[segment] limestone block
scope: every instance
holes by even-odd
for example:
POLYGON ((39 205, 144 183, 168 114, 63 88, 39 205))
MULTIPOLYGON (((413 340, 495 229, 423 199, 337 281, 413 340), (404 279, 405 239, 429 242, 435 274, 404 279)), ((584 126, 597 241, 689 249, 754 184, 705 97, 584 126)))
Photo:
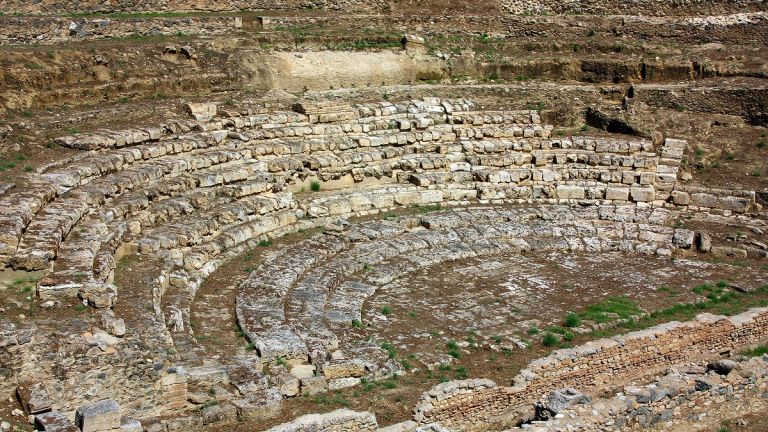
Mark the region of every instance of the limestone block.
POLYGON ((292 397, 298 395, 300 390, 300 383, 298 378, 294 375, 290 373, 283 373, 273 378, 273 384, 280 392, 284 397, 292 397))
POLYGON ((686 206, 690 204, 690 195, 686 192, 676 190, 671 192, 671 195, 674 205, 686 206))
POLYGON ((120 432, 144 432, 144 429, 140 421, 128 419, 123 421, 121 425, 120 432))
POLYGON ((202 411, 202 419, 203 425, 206 425, 214 423, 231 423, 237 420, 237 407, 231 403, 220 403, 215 405, 205 407, 202 411))
POLYGON ((216 104, 212 103, 188 103, 185 107, 189 115, 191 115, 195 120, 203 122, 207 122, 213 119, 217 112, 217 108, 216 104))
POLYGON ((583 187, 579 186, 563 185, 558 185, 556 191, 557 197, 561 199, 584 199, 585 195, 585 191, 583 187))
POLYGON ((717 208, 725 210, 730 210, 736 212, 743 213, 749 210, 751 206, 750 200, 741 197, 727 196, 717 198, 717 208))
POLYGON ((35 430, 47 432, 80 432, 80 429, 74 424, 63 414, 57 411, 54 411, 36 415, 34 418, 35 430))
POLYGON ((351 377, 361 377, 365 372, 365 366, 361 361, 344 361, 331 363, 323 365, 322 372, 326 379, 330 379, 351 377))
POLYGON ((117 403, 113 400, 103 400, 93 404, 81 407, 76 410, 75 417, 75 424, 83 432, 99 432, 120 429, 121 425, 120 409, 117 403))
POLYGON ((650 185, 654 184, 656 176, 656 174, 651 172, 644 172, 640 173, 640 178, 639 183, 642 185, 650 185))
POLYGON ((443 201, 443 194, 441 191, 433 190, 429 190, 421 192, 421 203, 424 204, 435 203, 439 203, 443 201))
POLYGON ((42 383, 23 383, 17 387, 16 392, 19 400, 25 413, 34 415, 50 411, 52 407, 52 403, 48 391, 42 383))
POLYGON ((650 202, 654 200, 655 193, 654 188, 650 187, 631 187, 630 190, 630 194, 632 201, 639 202, 650 202))
POLYGON ((717 197, 711 194, 703 193, 694 193, 690 195, 690 204, 696 206, 700 207, 715 208, 717 204, 717 197))
POLYGON ((117 288, 115 285, 107 283, 89 283, 83 285, 78 294, 81 299, 86 300, 92 307, 99 308, 110 308, 114 306, 117 300, 117 288))
POLYGON ((711 251, 714 256, 721 258, 747 258, 747 251, 739 248, 727 246, 712 246, 711 251))
POLYGON ((275 389, 269 389, 262 392, 249 394, 247 398, 234 400, 231 402, 237 409, 240 418, 249 421, 264 421, 273 418, 281 412, 283 396, 275 389))
POLYGON ((629 198, 629 188, 623 187, 607 187, 605 194, 605 199, 610 200, 627 201, 629 198))
POLYGON ((698 242, 697 246, 700 252, 707 253, 711 251, 712 247, 712 239, 710 235, 702 232, 698 237, 698 242))
POLYGON ((685 249, 689 249, 693 246, 695 235, 694 231, 685 229, 679 229, 675 231, 672 241, 675 246, 685 249))
POLYGON ((329 390, 337 390, 351 387, 361 384, 361 378, 347 377, 349 378, 343 378, 333 379, 328 381, 328 386, 329 390))
POLYGON ((327 384, 326 378, 321 376, 313 376, 315 377, 301 378, 300 383, 301 394, 312 395, 320 393, 326 391, 328 387, 327 384))

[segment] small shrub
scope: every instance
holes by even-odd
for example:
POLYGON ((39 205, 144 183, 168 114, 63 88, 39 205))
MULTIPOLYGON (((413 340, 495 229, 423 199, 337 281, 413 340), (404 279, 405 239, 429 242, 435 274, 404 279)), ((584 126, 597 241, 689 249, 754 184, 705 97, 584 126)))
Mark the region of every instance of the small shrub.
POLYGON ((542 341, 543 344, 548 347, 552 347, 558 344, 559 340, 558 339, 553 333, 549 332, 548 332, 544 334, 542 341))
POLYGON ((380 312, 385 316, 391 315, 392 311, 391 307, 387 306, 385 306, 381 308, 380 312))
POLYGON ((467 379, 469 375, 468 370, 465 366, 458 366, 455 371, 455 378, 459 380, 467 379))
POLYGON ((261 247, 267 247, 272 246, 273 242, 269 239, 263 239, 259 241, 258 245, 261 247))
POLYGON ((457 343, 455 341, 451 340, 445 345, 448 349, 448 354, 453 357, 457 359, 461 358, 461 353, 457 343))
POLYGON ((387 352, 388 356, 388 358, 392 359, 396 357, 397 356, 397 352, 395 348, 392 344, 387 342, 380 343, 380 347, 387 352))
POLYGON ((363 326, 361 321, 356 319, 352 321, 352 327, 355 328, 362 328, 363 326))
POLYGON ((310 187, 311 191, 315 192, 319 192, 321 190, 321 186, 320 182, 316 181, 312 181, 310 185, 310 187))
POLYGON ((577 327, 581 325, 581 318, 576 314, 572 312, 571 312, 569 313, 568 313, 564 321, 564 325, 567 327, 572 328, 577 327))
POLYGON ((538 327, 534 326, 533 326, 529 328, 528 327, 527 333, 530 335, 535 335, 539 333, 540 331, 538 327))

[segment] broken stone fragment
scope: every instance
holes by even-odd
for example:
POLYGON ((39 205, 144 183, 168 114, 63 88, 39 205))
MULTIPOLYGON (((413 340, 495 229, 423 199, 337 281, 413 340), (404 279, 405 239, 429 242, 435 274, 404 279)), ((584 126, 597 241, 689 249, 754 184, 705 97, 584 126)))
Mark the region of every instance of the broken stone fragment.
POLYGON ((703 376, 695 379, 695 389, 698 391, 706 391, 718 386, 722 383, 722 379, 718 375, 703 376))
POLYGON ((113 311, 108 310, 103 313, 101 318, 103 327, 105 327, 106 331, 115 336, 119 337, 123 337, 126 333, 126 329, 124 320, 116 318, 113 311))
POLYGON ((221 403, 205 407, 202 411, 202 419, 203 425, 206 425, 214 423, 231 423, 237 420, 238 412, 236 406, 230 403, 221 403))
POLYGON ((312 395, 317 394, 323 392, 327 390, 327 382, 325 377, 319 376, 313 376, 315 377, 302 378, 300 381, 301 394, 312 395))
POLYGON ((54 411, 36 415, 34 418, 34 423, 36 430, 47 432, 81 432, 68 418, 58 411, 54 411))
POLYGON ((709 253, 712 248, 712 239, 710 235, 702 232, 699 236, 697 244, 699 251, 705 253, 709 253))
POLYGON ((284 397, 291 397, 295 396, 299 394, 300 387, 299 380, 296 376, 290 373, 285 373, 277 376, 273 378, 273 384, 280 392, 284 397))
POLYGON ((548 395, 545 400, 536 403, 535 408, 535 418, 538 420, 546 420, 552 418, 569 407, 578 404, 584 404, 590 401, 588 397, 575 389, 569 388, 570 389, 555 390, 548 395))
POLYGON ((275 389, 270 389, 261 393, 248 395, 248 398, 233 400, 232 403, 237 409, 239 417, 248 421, 264 421, 275 417, 281 413, 283 396, 275 389))
POLYGON ((93 404, 84 406, 77 409, 75 415, 75 424, 83 432, 100 432, 120 429, 121 425, 120 409, 117 403, 113 400, 103 400, 93 404))
POLYGON ((81 299, 86 300, 89 305, 96 308, 111 308, 116 304, 117 298, 117 288, 115 285, 107 283, 89 283, 83 285, 80 289, 78 295, 81 299))
POLYGON ((99 329, 95 329, 93 333, 84 333, 83 335, 87 343, 92 346, 96 346, 102 351, 107 351, 108 348, 118 344, 121 340, 109 334, 103 330, 99 329))
POLYGON ((120 430, 122 432, 143 432, 144 429, 140 421, 129 419, 127 419, 122 422, 120 430))
POLYGON ((42 383, 25 383, 18 386, 16 390, 18 398, 26 414, 34 415, 51 411, 52 403, 48 391, 42 383))
POLYGON ((713 371, 719 375, 728 375, 737 365, 736 361, 726 359, 722 359, 710 363, 707 365, 707 369, 713 371))
POLYGON ((189 115, 190 115, 196 120, 202 122, 207 122, 211 120, 215 117, 217 112, 217 108, 216 104, 212 103, 188 103, 185 107, 189 115))

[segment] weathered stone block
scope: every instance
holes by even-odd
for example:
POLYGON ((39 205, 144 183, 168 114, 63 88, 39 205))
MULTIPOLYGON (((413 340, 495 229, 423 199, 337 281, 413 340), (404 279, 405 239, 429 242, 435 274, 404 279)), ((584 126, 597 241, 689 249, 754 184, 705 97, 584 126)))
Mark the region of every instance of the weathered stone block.
POLYGON ((631 187, 630 190, 630 194, 632 201, 639 202, 649 202, 653 201, 655 196, 655 192, 654 188, 650 187, 631 187))
POLYGON ((230 423, 237 420, 237 407, 231 403, 218 403, 220 404, 213 405, 203 408, 202 413, 202 421, 204 425, 215 423, 230 423))
POLYGON ((674 245, 680 248, 686 249, 690 249, 693 245, 695 237, 694 231, 685 229, 679 229, 675 231, 672 241, 674 245))
POLYGON ((99 432, 119 429, 121 425, 120 409, 117 403, 113 400, 103 400, 93 404, 81 407, 76 410, 76 414, 75 423, 82 432, 99 432))
POLYGON ((361 377, 365 372, 365 367, 363 363, 359 361, 346 361, 342 362, 337 362, 323 365, 322 372, 326 379, 330 379, 352 377, 361 377))
POLYGON ((300 390, 300 383, 298 378, 294 375, 290 373, 285 373, 279 375, 273 379, 273 384, 280 392, 283 396, 288 397, 292 397, 298 395, 300 390))
POLYGON ((671 195, 674 205, 686 206, 690 204, 690 195, 686 192, 676 190, 671 192, 671 195))
POLYGON ((35 428, 39 431, 50 432, 80 432, 77 426, 71 422, 68 418, 58 411, 54 411, 36 415, 34 419, 35 428))
POLYGON ((327 382, 325 377, 319 376, 314 376, 316 377, 303 378, 300 380, 300 384, 301 394, 314 395, 323 392, 327 390, 327 382))
POLYGON ((212 103, 188 103, 185 107, 187 111, 194 119, 198 121, 205 122, 210 121, 215 116, 217 112, 217 108, 216 104, 212 103))
POLYGON ((16 390, 18 398, 24 410, 27 414, 38 414, 50 411, 52 407, 52 403, 48 391, 42 383, 25 383, 18 386, 16 390))
POLYGON ((606 191, 605 199, 610 200, 627 201, 629 198, 629 188, 609 187, 605 189, 606 191))
POLYGON ((556 191, 557 197, 561 199, 584 199, 585 195, 585 191, 583 187, 579 186, 565 185, 558 185, 556 191))

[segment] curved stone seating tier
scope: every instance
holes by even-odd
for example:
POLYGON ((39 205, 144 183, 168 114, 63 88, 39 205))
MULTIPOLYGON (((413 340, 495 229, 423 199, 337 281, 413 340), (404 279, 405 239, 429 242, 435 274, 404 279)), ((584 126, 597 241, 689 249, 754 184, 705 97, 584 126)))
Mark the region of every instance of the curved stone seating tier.
POLYGON ((395 220, 372 221, 353 224, 340 234, 320 234, 294 245, 281 249, 252 273, 239 289, 236 308, 238 321, 264 361, 288 360, 309 361, 320 369, 335 352, 355 353, 355 357, 370 363, 369 371, 391 370, 386 354, 370 343, 340 347, 340 338, 354 320, 360 320, 365 300, 383 286, 418 269, 447 261, 506 252, 521 253, 529 251, 620 251, 631 253, 670 255, 675 247, 691 247, 694 232, 687 230, 677 230, 664 226, 672 216, 669 210, 637 207, 633 205, 573 207, 565 205, 544 205, 535 207, 502 208, 486 207, 440 211, 417 217, 402 217, 395 220))
MULTIPOLYGON (((645 205, 696 205, 744 211, 754 202, 754 196, 728 195, 724 192, 711 199, 701 194, 675 190, 675 178, 685 142, 669 139, 658 149, 646 140, 624 140, 581 137, 552 137, 552 125, 542 125, 537 111, 479 111, 471 101, 427 98, 403 103, 343 104, 296 104, 293 112, 225 112, 209 121, 171 121, 159 128, 105 131, 64 140, 73 147, 100 150, 46 168, 31 188, 2 195, 0 261, 20 269, 50 269, 49 274, 39 282, 39 291, 74 293, 90 283, 102 288, 112 280, 118 250, 133 250, 165 258, 167 262, 163 285, 167 287, 172 273, 186 300, 197 285, 227 256, 264 236, 321 223, 325 218, 361 216, 416 205, 466 205, 472 202, 551 204, 577 200, 588 202, 633 202, 645 205), (281 191, 305 189, 315 179, 328 183, 321 192, 297 198, 281 191), (366 185, 335 190, 352 182, 366 185)), ((156 289, 158 311, 164 290, 156 289)))

